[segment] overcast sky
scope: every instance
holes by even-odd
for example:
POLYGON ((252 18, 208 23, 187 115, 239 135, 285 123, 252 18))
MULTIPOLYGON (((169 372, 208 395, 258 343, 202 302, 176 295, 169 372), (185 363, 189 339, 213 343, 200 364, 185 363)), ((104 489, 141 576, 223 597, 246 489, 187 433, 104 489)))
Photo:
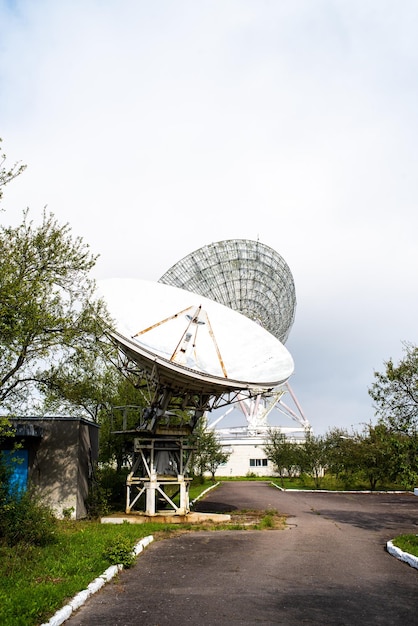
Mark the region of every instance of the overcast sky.
POLYGON ((418 3, 412 0, 129 0, 0 0, 0 134, 10 161, 23 160, 28 170, 5 190, 2 223, 17 223, 27 205, 33 218, 38 220, 45 205, 100 255, 94 274, 97 279, 124 276, 156 280, 173 264, 197 248, 218 240, 238 238, 257 239, 279 252, 291 267, 297 294, 296 320, 287 343, 296 363, 292 386, 315 432, 322 433, 332 426, 351 427, 375 419, 367 389, 387 358, 402 358, 402 341, 418 342, 417 236, 418 230, 418 3))

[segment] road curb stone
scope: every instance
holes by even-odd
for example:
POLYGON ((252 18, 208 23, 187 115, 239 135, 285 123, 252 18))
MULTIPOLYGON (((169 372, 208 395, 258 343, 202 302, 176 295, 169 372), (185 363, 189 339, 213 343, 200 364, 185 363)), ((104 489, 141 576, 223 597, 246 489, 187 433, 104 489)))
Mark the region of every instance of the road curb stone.
POLYGON ((392 541, 388 541, 386 547, 388 552, 393 556, 406 563, 412 567, 418 569, 418 557, 410 554, 403 551, 399 548, 394 545, 392 541))
MULTIPOLYGON (((89 584, 86 589, 80 592, 71 600, 51 617, 49 621, 42 624, 41 626, 60 626, 71 616, 73 612, 81 607, 87 600, 91 596, 98 591, 120 571, 123 569, 123 565, 113 565, 108 568, 98 577, 89 584)), ((134 547, 132 551, 136 558, 153 540, 153 536, 149 535, 138 542, 134 547)))

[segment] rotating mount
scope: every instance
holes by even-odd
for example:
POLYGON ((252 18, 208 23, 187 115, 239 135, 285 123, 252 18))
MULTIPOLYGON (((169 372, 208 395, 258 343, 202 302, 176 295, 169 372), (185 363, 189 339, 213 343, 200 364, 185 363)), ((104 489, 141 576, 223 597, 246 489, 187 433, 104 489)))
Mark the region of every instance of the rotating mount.
POLYGON ((108 333, 127 359, 127 367, 132 363, 156 390, 154 403, 149 409, 154 418, 149 434, 130 433, 137 447, 137 456, 127 480, 127 513, 144 500, 145 515, 156 515, 158 501, 162 498, 179 516, 189 511, 188 487, 189 481, 185 474, 190 466, 190 448, 185 445, 183 436, 167 433, 163 435, 157 432, 158 422, 169 411, 171 399, 184 398, 184 408, 194 408, 195 417, 200 417, 214 399, 233 393, 240 397, 246 393, 247 397, 272 390, 285 382, 293 372, 293 360, 286 348, 272 335, 250 319, 214 301, 181 289, 159 283, 125 279, 102 281, 98 288, 114 321, 113 327, 108 329, 108 333), (177 489, 180 499, 179 504, 169 495, 170 487, 177 489), (169 469, 161 473, 161 464, 169 469))

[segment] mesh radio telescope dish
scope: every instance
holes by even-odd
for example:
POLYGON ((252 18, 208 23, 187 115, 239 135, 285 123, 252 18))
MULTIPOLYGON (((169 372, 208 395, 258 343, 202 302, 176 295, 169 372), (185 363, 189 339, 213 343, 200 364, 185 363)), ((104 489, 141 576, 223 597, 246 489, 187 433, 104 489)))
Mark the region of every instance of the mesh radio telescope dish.
MULTIPOLYGON (((213 243, 196 250, 173 265, 158 281, 201 294, 237 311, 259 324, 284 344, 288 337, 295 318, 296 300, 294 281, 290 269, 284 259, 273 249, 257 241, 242 239, 234 239, 213 243)), ((247 405, 240 401, 240 407, 251 427, 258 428, 266 425, 267 416, 273 407, 300 423, 304 429, 309 424, 287 382, 270 397, 266 396, 247 401, 247 405), (289 391, 296 406, 296 412, 284 404, 282 397, 285 390, 289 391)))
POLYGON ((176 263, 160 278, 159 282, 178 287, 204 296, 241 313, 262 326, 284 344, 295 319, 296 299, 294 282, 290 269, 282 257, 271 248, 257 241, 236 239, 212 243, 193 252, 176 263))

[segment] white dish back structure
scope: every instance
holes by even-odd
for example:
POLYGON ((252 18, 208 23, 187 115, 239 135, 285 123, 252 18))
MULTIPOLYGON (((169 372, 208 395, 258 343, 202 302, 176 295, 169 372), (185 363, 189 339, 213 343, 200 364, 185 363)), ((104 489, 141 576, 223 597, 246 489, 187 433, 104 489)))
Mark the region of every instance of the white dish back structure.
POLYGON ((164 284, 134 279, 111 279, 98 283, 99 295, 104 299, 114 324, 113 338, 125 354, 148 372, 157 370, 160 384, 169 385, 176 392, 199 391, 203 393, 218 395, 230 390, 249 390, 254 392, 266 392, 284 383, 293 373, 294 366, 292 357, 283 344, 263 328, 238 312, 200 295, 164 284))

